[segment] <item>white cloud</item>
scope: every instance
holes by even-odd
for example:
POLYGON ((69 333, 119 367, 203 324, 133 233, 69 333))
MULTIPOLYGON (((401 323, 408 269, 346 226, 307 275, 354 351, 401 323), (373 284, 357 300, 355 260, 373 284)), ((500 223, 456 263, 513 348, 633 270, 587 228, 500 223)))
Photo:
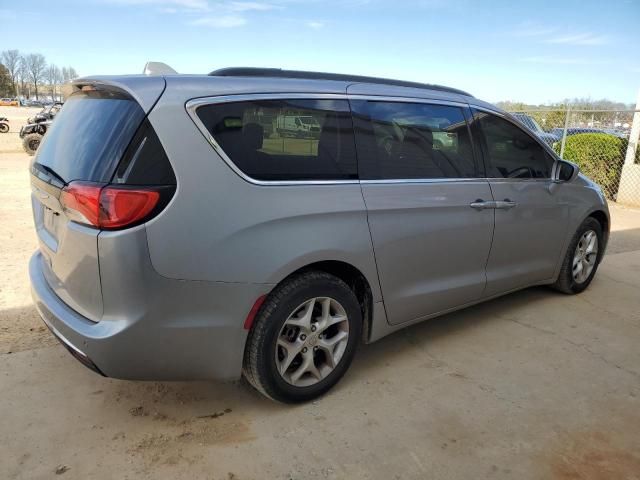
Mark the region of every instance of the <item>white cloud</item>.
POLYGON ((596 62, 580 58, 568 57, 542 56, 532 56, 530 57, 521 58, 519 61, 529 63, 543 64, 564 65, 592 65, 597 64, 602 62, 596 62))
POLYGON ((247 22, 245 18, 241 16, 237 15, 222 15, 220 16, 199 18, 190 22, 191 25, 211 27, 214 28, 230 28, 239 27, 245 25, 247 22))
POLYGON ((537 37, 546 36, 555 33, 557 29, 549 27, 545 27, 527 26, 513 31, 513 35, 517 37, 537 37))
POLYGON ((208 0, 104 0, 108 3, 124 5, 149 5, 161 7, 166 7, 170 8, 174 7, 189 10, 196 10, 201 11, 209 9, 209 5, 208 0))
POLYGON ((598 45, 603 45, 609 43, 608 37, 587 32, 583 33, 569 34, 559 36, 546 40, 546 43, 553 44, 576 45, 587 45, 591 46, 598 45))
POLYGON ((307 26, 308 26, 314 29, 320 29, 324 27, 324 23, 316 21, 309 21, 311 22, 307 22, 307 26))
POLYGON ((537 39, 543 43, 558 45, 570 45, 587 46, 604 45, 610 43, 610 39, 605 35, 600 35, 590 32, 564 32, 556 26, 542 25, 529 22, 524 22, 516 29, 511 32, 512 37, 528 37, 537 39))
POLYGON ((281 7, 273 4, 264 2, 242 1, 233 1, 228 4, 228 8, 231 10, 240 12, 247 11, 264 11, 276 9, 281 7))

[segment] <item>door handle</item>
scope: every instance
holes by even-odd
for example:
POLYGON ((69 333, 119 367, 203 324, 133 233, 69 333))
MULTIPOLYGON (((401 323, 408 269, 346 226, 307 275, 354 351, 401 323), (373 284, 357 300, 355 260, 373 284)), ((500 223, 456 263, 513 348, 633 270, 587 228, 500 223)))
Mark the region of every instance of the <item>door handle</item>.
POLYGON ((489 209, 495 209, 496 207, 496 202, 494 201, 485 201, 481 199, 477 199, 476 201, 472 202, 469 206, 474 209, 478 210, 489 209))
POLYGON ((508 199, 506 199, 502 201, 496 201, 495 204, 496 204, 495 208, 498 209, 502 209, 507 210, 513 208, 517 206, 517 203, 508 199))
POLYGON ((507 210, 516 207, 518 203, 506 199, 502 201, 484 201, 479 199, 469 204, 471 205, 469 206, 477 210, 490 209, 502 209, 507 210))

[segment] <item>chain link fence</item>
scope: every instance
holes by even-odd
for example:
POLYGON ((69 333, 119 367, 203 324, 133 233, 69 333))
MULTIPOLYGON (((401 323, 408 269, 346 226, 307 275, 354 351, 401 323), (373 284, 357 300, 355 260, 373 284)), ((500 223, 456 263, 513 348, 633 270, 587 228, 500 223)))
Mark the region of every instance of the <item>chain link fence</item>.
MULTIPOLYGON (((577 164, 584 173, 600 185, 609 200, 640 204, 640 147, 636 150, 635 157, 628 158, 627 154, 635 110, 573 110, 569 107, 565 109, 536 109, 512 111, 513 115, 556 151, 562 158, 577 164)), ((630 140, 637 144, 638 138, 630 140)))

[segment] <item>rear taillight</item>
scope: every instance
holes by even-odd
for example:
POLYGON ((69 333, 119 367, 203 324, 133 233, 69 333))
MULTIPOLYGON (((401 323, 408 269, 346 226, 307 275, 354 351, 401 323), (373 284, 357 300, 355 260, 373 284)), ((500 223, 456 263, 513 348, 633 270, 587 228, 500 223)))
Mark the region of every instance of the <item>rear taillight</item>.
POLYGON ((82 182, 72 182, 62 190, 60 201, 70 219, 76 222, 102 229, 121 229, 141 223, 149 219, 154 212, 158 212, 161 205, 162 193, 167 191, 165 187, 125 187, 82 182))

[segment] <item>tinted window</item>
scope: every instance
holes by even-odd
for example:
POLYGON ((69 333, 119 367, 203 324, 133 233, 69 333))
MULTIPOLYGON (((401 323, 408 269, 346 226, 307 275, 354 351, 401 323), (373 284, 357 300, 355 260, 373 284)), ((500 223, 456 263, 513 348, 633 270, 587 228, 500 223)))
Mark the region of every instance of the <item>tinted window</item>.
POLYGON ((356 129, 358 140, 358 148, 361 160, 361 178, 374 179, 453 178, 475 177, 476 173, 469 132, 462 109, 457 107, 439 105, 368 101, 370 102, 354 102, 353 107, 356 112, 356 129))
POLYGON ((478 122, 484 138, 487 173, 488 178, 550 178, 553 161, 540 144, 530 135, 510 122, 495 115, 482 112, 475 112, 474 119, 478 122))
POLYGON ((80 180, 100 182, 107 182, 111 177, 126 148, 144 117, 144 112, 135 101, 121 93, 112 91, 77 92, 71 95, 55 119, 37 153, 34 162, 51 169, 65 181, 80 180))
POLYGON ((357 166, 351 117, 348 102, 344 100, 266 100, 262 101, 239 102, 207 105, 197 109, 197 115, 227 155, 244 173, 253 178, 263 180, 328 180, 357 178, 357 166))
POLYGON ((118 167, 113 179, 113 183, 125 183, 131 185, 176 185, 176 179, 171 165, 156 133, 149 121, 145 120, 135 136, 118 167))

